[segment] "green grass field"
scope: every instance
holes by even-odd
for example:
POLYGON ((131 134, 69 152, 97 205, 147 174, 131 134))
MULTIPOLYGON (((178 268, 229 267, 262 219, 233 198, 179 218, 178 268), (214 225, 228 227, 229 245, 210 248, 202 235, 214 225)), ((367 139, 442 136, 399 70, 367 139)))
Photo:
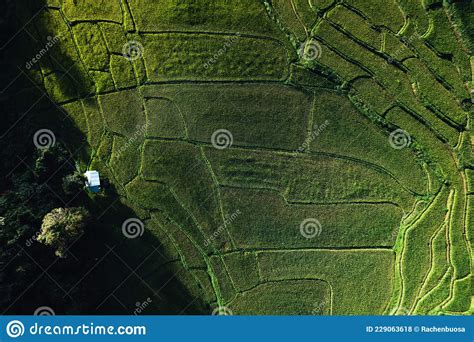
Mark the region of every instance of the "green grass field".
MULTIPOLYGON (((473 259, 474 237, 474 169, 473 96, 474 73, 472 28, 467 1, 375 0, 310 1, 294 0, 162 0, 50 0, 30 24, 35 46, 43 46, 47 36, 59 36, 59 42, 28 73, 83 134, 77 139, 88 147, 76 158, 83 171, 94 168, 110 180, 119 200, 144 223, 146 235, 124 242, 121 233, 122 215, 100 217, 113 243, 121 240, 120 255, 139 264, 140 282, 129 278, 113 295, 128 309, 151 293, 168 296, 164 301, 157 297, 148 313, 161 314, 169 312, 211 314, 214 308, 226 308, 236 315, 291 314, 321 315, 474 314, 473 259), (181 295, 175 286, 166 286, 168 277, 175 279, 190 296, 189 307, 199 307, 195 311, 173 307, 174 298, 181 295), (141 248, 155 240, 163 252, 159 262, 141 248)), ((111 289, 126 276, 111 271, 120 261, 105 259, 111 289)), ((108 297, 106 307, 115 308, 114 299, 108 297)))

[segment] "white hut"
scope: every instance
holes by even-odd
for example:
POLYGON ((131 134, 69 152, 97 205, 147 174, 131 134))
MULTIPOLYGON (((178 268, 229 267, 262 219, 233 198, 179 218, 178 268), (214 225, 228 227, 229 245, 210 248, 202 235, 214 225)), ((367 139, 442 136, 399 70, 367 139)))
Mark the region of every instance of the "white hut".
POLYGON ((84 175, 86 178, 85 186, 92 192, 96 193, 100 191, 100 176, 98 171, 97 171, 91 170, 93 171, 87 171, 84 175))

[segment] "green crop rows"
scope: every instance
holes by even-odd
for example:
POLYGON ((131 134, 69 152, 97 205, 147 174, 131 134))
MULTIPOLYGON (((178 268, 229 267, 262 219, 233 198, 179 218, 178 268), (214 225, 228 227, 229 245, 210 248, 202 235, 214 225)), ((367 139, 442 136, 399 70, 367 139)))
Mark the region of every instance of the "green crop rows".
MULTIPOLYGON (((207 314, 215 307, 227 307, 235 314, 474 314, 472 262, 474 237, 473 76, 474 68, 472 30, 468 6, 441 1, 411 0, 272 0, 209 0, 195 1, 173 0, 49 0, 40 14, 29 25, 39 48, 47 36, 59 36, 59 43, 28 72, 81 130, 87 148, 80 157, 82 168, 97 169, 110 180, 120 197, 145 224, 146 230, 160 242, 169 263, 159 266, 148 260, 144 272, 148 284, 158 284, 160 268, 168 267, 207 314), (212 133, 224 128, 232 134, 232 145, 220 150, 213 146, 212 133), (309 239, 300 233, 300 223, 311 217, 321 224, 319 235, 309 239), (136 58, 126 58, 123 49, 131 42, 139 48, 136 58), (398 130, 405 136, 405 146, 396 146, 389 136, 398 130), (316 56, 306 57, 308 43, 316 56), (73 85, 79 78, 81 87, 73 85)), ((140 287, 127 283, 128 291, 143 291, 140 287)), ((139 238, 129 252, 141 250, 139 238)))

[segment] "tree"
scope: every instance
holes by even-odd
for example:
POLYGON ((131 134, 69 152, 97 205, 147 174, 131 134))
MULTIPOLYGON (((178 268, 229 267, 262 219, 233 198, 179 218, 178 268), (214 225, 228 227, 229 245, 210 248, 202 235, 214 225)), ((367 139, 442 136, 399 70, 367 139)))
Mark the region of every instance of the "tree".
POLYGON ((81 173, 77 171, 72 174, 70 174, 64 177, 62 185, 64 193, 69 196, 76 196, 84 187, 84 182, 85 182, 84 178, 81 173))
POLYGON ((40 242, 56 249, 55 254, 62 258, 66 258, 68 247, 84 232, 84 228, 89 218, 89 213, 84 207, 73 207, 71 208, 56 208, 44 216, 40 234, 36 240, 40 242))

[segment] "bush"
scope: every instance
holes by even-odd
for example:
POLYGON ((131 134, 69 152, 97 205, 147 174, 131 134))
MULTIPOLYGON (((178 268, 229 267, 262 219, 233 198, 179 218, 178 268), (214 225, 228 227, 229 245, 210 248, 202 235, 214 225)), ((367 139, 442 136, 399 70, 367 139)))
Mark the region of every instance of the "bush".
POLYGON ((83 234, 83 229, 88 219, 89 215, 88 211, 82 207, 77 207, 75 208, 58 208, 54 209, 43 218, 41 232, 37 239, 37 241, 49 246, 56 248, 55 254, 60 257, 63 258, 67 256, 67 251, 71 243, 73 243, 79 236, 83 234))
POLYGON ((84 184, 85 180, 83 176, 83 175, 76 171, 72 174, 67 175, 63 179, 62 187, 65 194, 68 195, 74 196, 78 193, 84 188, 84 184))

